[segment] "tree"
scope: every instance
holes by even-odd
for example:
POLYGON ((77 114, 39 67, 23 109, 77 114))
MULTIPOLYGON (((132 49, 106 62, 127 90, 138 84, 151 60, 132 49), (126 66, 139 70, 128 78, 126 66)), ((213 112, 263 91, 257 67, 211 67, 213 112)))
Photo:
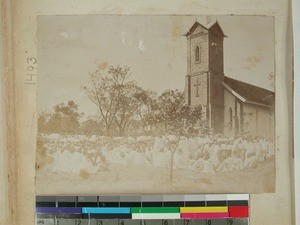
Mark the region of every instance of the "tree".
POLYGON ((168 90, 161 94, 158 98, 158 110, 156 110, 156 117, 158 121, 159 122, 163 124, 164 126, 165 133, 174 133, 178 127, 182 125, 183 127, 182 120, 181 109, 184 103, 184 94, 176 89, 177 90, 168 90))
POLYGON ((99 135, 103 134, 104 132, 101 128, 101 122, 100 122, 95 119, 92 119, 90 118, 81 123, 83 124, 81 126, 81 131, 83 134, 90 135, 96 134, 99 135))
POLYGON ((133 118, 137 110, 143 103, 144 94, 145 94, 144 90, 138 86, 135 82, 129 80, 130 72, 130 68, 126 66, 123 67, 119 66, 111 66, 106 73, 102 73, 99 69, 91 73, 90 74, 90 81, 88 85, 83 87, 88 97, 97 107, 105 126, 107 135, 110 135, 110 131, 113 124, 116 124, 120 134, 123 135, 126 127, 128 124, 129 120, 133 118))
POLYGON ((141 99, 143 103, 137 110, 137 113, 141 122, 142 128, 144 132, 151 132, 153 129, 153 125, 155 125, 159 122, 158 121, 155 115, 155 111, 158 110, 157 97, 157 93, 156 93, 152 91, 144 91, 143 95, 142 95, 141 99))
POLYGON ((50 132, 66 133, 70 133, 77 132, 80 126, 79 121, 80 117, 83 116, 83 113, 81 114, 78 113, 78 106, 73 100, 69 100, 67 104, 62 103, 58 104, 53 107, 55 113, 51 114, 50 113, 50 118, 46 126, 47 126, 47 130, 50 132))
POLYGON ((184 105, 184 94, 177 90, 167 90, 158 97, 158 107, 156 115, 158 119, 158 121, 164 124, 165 133, 169 134, 173 134, 176 136, 170 136, 170 140, 168 141, 167 148, 170 152, 170 183, 172 188, 173 179, 174 171, 174 157, 178 147, 180 141, 180 137, 183 135, 187 136, 193 130, 199 131, 204 121, 202 114, 202 107, 200 106, 193 107, 184 105))
POLYGON ((204 126, 205 120, 203 117, 202 107, 200 106, 195 106, 193 107, 185 105, 183 106, 182 107, 180 113, 180 117, 184 125, 180 127, 177 128, 182 130, 180 131, 186 136, 194 134, 198 134, 198 132, 202 130, 204 126))
POLYGON ((103 75, 100 71, 100 67, 93 72, 89 74, 89 83, 87 86, 83 86, 83 90, 84 90, 88 97, 97 107, 100 115, 104 123, 107 135, 110 135, 110 129, 115 118, 116 110, 116 100, 117 94, 113 87, 117 83, 122 84, 124 81, 130 69, 125 68, 123 69, 118 67, 117 70, 118 72, 116 77, 115 75, 115 79, 109 75, 114 72, 115 68, 111 67, 106 75, 103 75))
POLYGON ((116 103, 117 109, 116 107, 115 122, 118 127, 119 131, 119 132, 122 136, 124 134, 125 128, 131 118, 132 120, 135 115, 136 115, 137 111, 143 104, 145 96, 145 91, 141 88, 136 85, 136 83, 131 81, 123 85, 121 85, 117 87, 118 91, 117 104, 116 103))

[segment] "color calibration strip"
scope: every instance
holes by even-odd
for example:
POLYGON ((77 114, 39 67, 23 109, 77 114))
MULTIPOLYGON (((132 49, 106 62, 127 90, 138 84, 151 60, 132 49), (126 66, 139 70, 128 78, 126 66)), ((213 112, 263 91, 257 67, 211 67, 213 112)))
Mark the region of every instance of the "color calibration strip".
POLYGON ((113 196, 83 196, 75 197, 71 196, 67 197, 37 197, 36 202, 36 224, 55 225, 81 225, 85 224, 104 225, 112 225, 118 222, 116 225, 133 225, 136 223, 140 225, 171 225, 175 224, 192 225, 201 224, 212 225, 217 221, 219 225, 237 225, 248 224, 249 210, 249 195, 188 195, 182 196, 169 195, 165 196, 123 196, 119 197, 113 196))

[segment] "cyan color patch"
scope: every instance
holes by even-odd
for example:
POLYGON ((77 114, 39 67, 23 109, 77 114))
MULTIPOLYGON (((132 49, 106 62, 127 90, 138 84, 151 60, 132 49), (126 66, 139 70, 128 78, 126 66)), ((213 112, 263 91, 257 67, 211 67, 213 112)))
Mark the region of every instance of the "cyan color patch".
POLYGON ((82 209, 82 213, 102 214, 129 214, 130 212, 130 208, 120 207, 83 207, 82 209))

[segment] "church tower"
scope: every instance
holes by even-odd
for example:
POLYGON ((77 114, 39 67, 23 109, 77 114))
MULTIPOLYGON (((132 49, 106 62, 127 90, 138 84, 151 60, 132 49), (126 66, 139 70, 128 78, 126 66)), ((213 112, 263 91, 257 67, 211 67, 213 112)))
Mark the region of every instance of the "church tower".
POLYGON ((217 20, 215 23, 205 26, 197 22, 196 21, 185 35, 187 39, 187 74, 185 80, 185 103, 192 107, 201 105, 204 116, 210 124, 214 134, 223 133, 224 121, 224 92, 222 84, 224 79, 223 41, 226 36, 223 32, 217 20))

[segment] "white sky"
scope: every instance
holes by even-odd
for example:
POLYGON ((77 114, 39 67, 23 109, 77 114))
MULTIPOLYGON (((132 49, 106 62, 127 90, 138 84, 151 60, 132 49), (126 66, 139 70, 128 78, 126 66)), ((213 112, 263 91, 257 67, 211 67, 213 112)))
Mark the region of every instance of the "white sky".
POLYGON ((217 19, 227 37, 224 41, 224 65, 225 75, 246 82, 274 91, 273 79, 269 80, 269 73, 274 74, 274 23, 272 17, 241 16, 136 16, 104 15, 88 15, 86 16, 40 16, 38 20, 38 58, 39 62, 38 77, 38 111, 51 111, 53 106, 58 103, 65 102, 72 99, 79 105, 79 111, 89 115, 95 114, 96 108, 88 99, 79 87, 88 81, 88 73, 94 71, 100 65, 126 65, 131 67, 132 77, 141 87, 161 93, 167 89, 178 89, 183 91, 186 72, 186 39, 183 35, 196 20, 201 23, 213 22, 217 19))

